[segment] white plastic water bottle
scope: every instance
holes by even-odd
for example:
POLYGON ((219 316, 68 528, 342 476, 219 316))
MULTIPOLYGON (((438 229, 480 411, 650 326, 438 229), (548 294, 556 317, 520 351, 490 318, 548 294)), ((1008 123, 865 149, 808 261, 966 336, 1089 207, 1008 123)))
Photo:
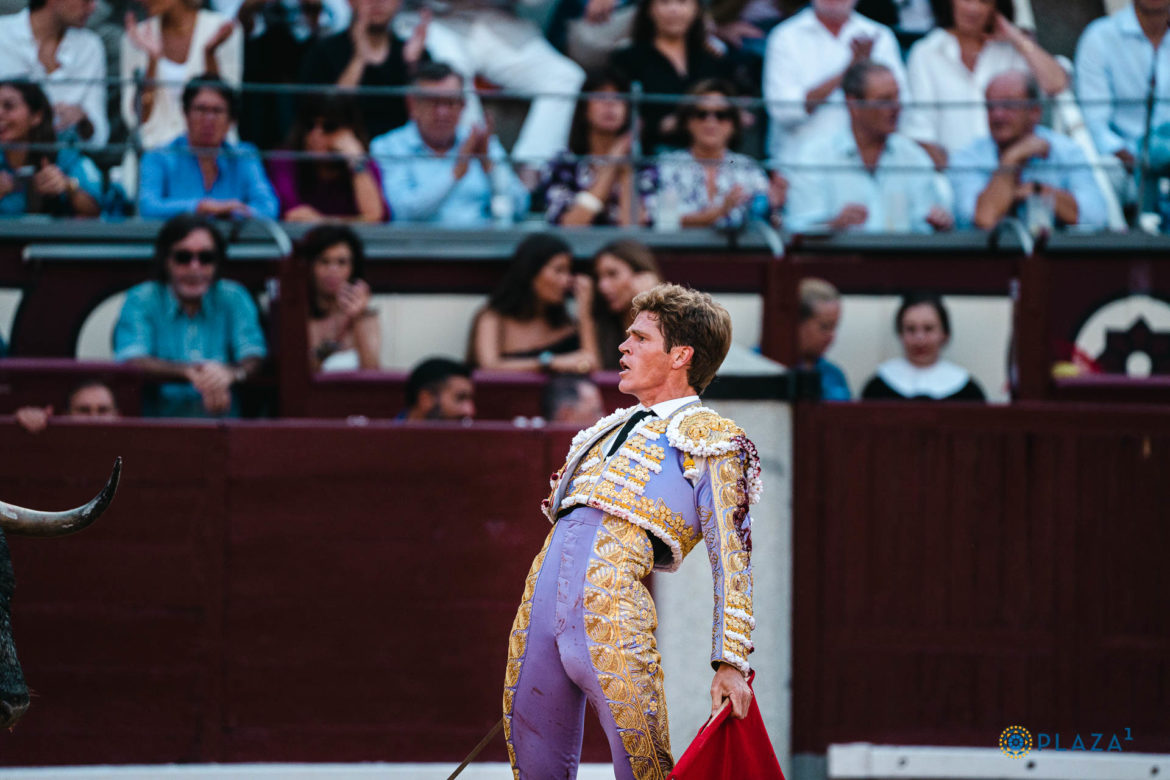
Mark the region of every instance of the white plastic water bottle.
POLYGON ((674 232, 679 230, 681 226, 681 218, 678 194, 672 187, 667 187, 661 190, 658 197, 654 225, 655 230, 659 232, 674 232))
POLYGON ((513 226, 515 219, 514 201, 511 194, 512 172, 507 158, 493 160, 489 178, 491 190, 490 210, 494 225, 499 228, 509 228, 513 226))

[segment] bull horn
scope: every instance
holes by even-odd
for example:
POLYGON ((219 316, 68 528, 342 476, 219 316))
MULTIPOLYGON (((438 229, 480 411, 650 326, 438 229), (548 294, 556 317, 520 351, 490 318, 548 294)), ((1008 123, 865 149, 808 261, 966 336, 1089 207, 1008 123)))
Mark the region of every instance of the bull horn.
POLYGON ((119 482, 122 463, 122 458, 117 457, 112 472, 105 486, 97 496, 85 505, 69 510, 58 512, 49 512, 27 509, 0 501, 0 530, 13 535, 48 537, 70 534, 84 529, 100 516, 111 503, 119 482))

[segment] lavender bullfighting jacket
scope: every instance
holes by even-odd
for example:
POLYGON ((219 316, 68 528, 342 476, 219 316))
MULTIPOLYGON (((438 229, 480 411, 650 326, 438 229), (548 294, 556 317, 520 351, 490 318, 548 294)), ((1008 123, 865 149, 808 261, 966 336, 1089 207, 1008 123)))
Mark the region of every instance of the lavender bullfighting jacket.
POLYGON ((701 538, 706 544, 714 582, 712 663, 729 662, 746 675, 749 671, 747 656, 753 649, 752 577, 749 504, 757 503, 762 487, 758 454, 753 444, 734 422, 696 403, 683 407, 666 419, 648 418, 638 424, 612 458, 605 455, 614 432, 638 407, 622 409, 575 435, 564 466, 551 477, 551 493, 541 507, 552 523, 561 509, 587 505, 643 528, 670 549, 670 559, 656 561, 655 570, 674 572, 701 538))

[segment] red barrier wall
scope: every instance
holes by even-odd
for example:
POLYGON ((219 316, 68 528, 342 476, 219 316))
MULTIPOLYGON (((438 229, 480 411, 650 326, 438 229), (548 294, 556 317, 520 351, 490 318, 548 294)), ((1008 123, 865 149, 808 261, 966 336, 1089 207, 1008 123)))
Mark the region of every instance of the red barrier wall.
POLYGON ((831 742, 994 746, 1002 730, 1020 724, 1032 732, 1061 733, 1066 748, 1076 735, 1123 733, 1128 726, 1135 741, 1122 746, 1126 752, 1170 752, 1170 613, 1166 608, 1170 572, 1163 561, 1170 542, 1167 508, 1170 504, 1170 413, 1163 408, 1023 404, 1009 408, 869 404, 799 406, 794 447, 794 752, 822 753, 831 742))
MULTIPOLYGON (((521 430, 498 424, 421 428, 317 422, 193 424, 56 422, 36 437, 0 420, 0 498, 54 510, 86 501, 100 486, 115 455, 125 456, 125 481, 108 515, 78 536, 54 540, 10 539, 18 583, 12 618, 34 704, 15 733, 0 732, 0 765, 222 761, 459 760, 498 717, 506 638, 525 572, 548 527, 537 511, 548 473, 559 466, 571 431, 521 430)), ((1008 724, 1067 734, 1133 730, 1126 751, 1169 752, 1170 617, 1164 605, 1170 577, 1163 560, 1170 545, 1170 412, 1160 408, 1022 404, 1011 408, 868 404, 797 405, 794 474, 793 749, 815 753, 838 741, 990 746, 1008 724)), ((587 731, 586 758, 604 761, 608 753, 595 730, 587 731)), ((504 760, 503 744, 497 740, 486 758, 504 760)))
MULTIPOLYGON (((81 535, 53 540, 9 539, 19 584, 13 610, 15 635, 34 700, 30 712, 14 733, 0 733, 0 765, 124 762, 459 760, 499 717, 507 637, 525 573, 549 526, 538 512, 548 474, 560 465, 571 432, 515 430, 508 426, 434 429, 326 424, 85 425, 63 422, 34 437, 8 422, 2 428, 0 495, 15 503, 55 509, 84 502, 100 485, 116 453, 125 458, 125 478, 109 514, 81 535)), ((595 760, 608 756, 599 734, 588 733, 587 754, 595 760)), ((505 761, 502 738, 485 755, 505 761)))

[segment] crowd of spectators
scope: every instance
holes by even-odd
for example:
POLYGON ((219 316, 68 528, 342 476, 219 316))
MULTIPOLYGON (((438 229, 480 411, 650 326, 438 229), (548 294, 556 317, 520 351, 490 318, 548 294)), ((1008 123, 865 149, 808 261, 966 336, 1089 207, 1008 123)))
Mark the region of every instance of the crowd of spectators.
MULTIPOLYGON (((635 298, 666 281, 649 247, 627 238, 604 245, 592 258, 590 274, 573 274, 571 246, 553 233, 535 233, 520 241, 498 285, 471 321, 466 360, 432 356, 416 365, 405 383, 406 407, 396 416, 399 421, 471 420, 476 416, 473 371, 538 374, 547 377, 537 421, 589 424, 603 414, 601 392, 591 379, 596 371, 621 371, 621 355, 628 351, 635 298)), ((153 417, 241 417, 241 386, 272 371, 264 324, 249 290, 220 276, 226 260, 226 241, 217 223, 207 215, 182 213, 167 220, 157 234, 154 251, 155 278, 129 288, 111 335, 115 361, 137 367, 145 379, 140 413, 153 417)), ((305 270, 307 367, 310 374, 381 369, 382 328, 365 275, 365 252, 361 238, 344 224, 323 224, 308 231, 296 245, 294 261, 305 270)), ((882 363, 859 395, 863 399, 954 400, 983 401, 985 395, 967 371, 941 357, 951 335, 950 315, 939 296, 918 293, 904 298, 893 325, 904 355, 882 363)), ((818 372, 824 400, 846 401, 853 397, 843 372, 825 358, 842 316, 842 298, 830 283, 809 277, 799 284, 799 316, 795 338, 799 356, 794 368, 818 372)), ((111 386, 91 380, 74 387, 65 405, 68 415, 112 419, 120 415, 111 386)), ((53 406, 20 408, 16 420, 31 433, 45 429, 53 415, 53 406)))
POLYGON ((32 0, 27 9, 0 18, 0 143, 5 153, 0 212, 72 216, 119 215, 124 197, 146 218, 193 212, 218 217, 256 216, 306 222, 335 219, 465 226, 507 225, 528 217, 562 225, 737 226, 754 217, 802 231, 848 230, 920 232, 991 226, 999 219, 1047 206, 1051 226, 1106 227, 1108 200, 1148 210, 1151 182, 1163 173, 1142 164, 1148 138, 1170 137, 1170 46, 1164 46, 1170 0, 1137 0, 1089 25, 1075 50, 1076 69, 1062 63, 1012 20, 1018 0, 815 0, 788 16, 780 0, 722 0, 708 8, 696 0, 559 0, 551 11, 547 35, 509 0, 329 0, 212 0, 142 0, 143 19, 129 11, 113 58, 87 24, 94 6, 72 0, 32 0), (1044 125, 1046 100, 1074 88, 1091 141, 1074 142, 1044 125), (484 88, 531 100, 510 150, 498 138, 493 113, 479 100, 484 88), (1102 192, 1097 158, 1112 160, 1113 186, 1102 192), (110 89, 119 94, 119 117, 108 116, 110 89), (108 140, 128 140, 125 154, 112 155, 108 140), (632 109, 627 97, 635 86, 643 96, 632 109))

